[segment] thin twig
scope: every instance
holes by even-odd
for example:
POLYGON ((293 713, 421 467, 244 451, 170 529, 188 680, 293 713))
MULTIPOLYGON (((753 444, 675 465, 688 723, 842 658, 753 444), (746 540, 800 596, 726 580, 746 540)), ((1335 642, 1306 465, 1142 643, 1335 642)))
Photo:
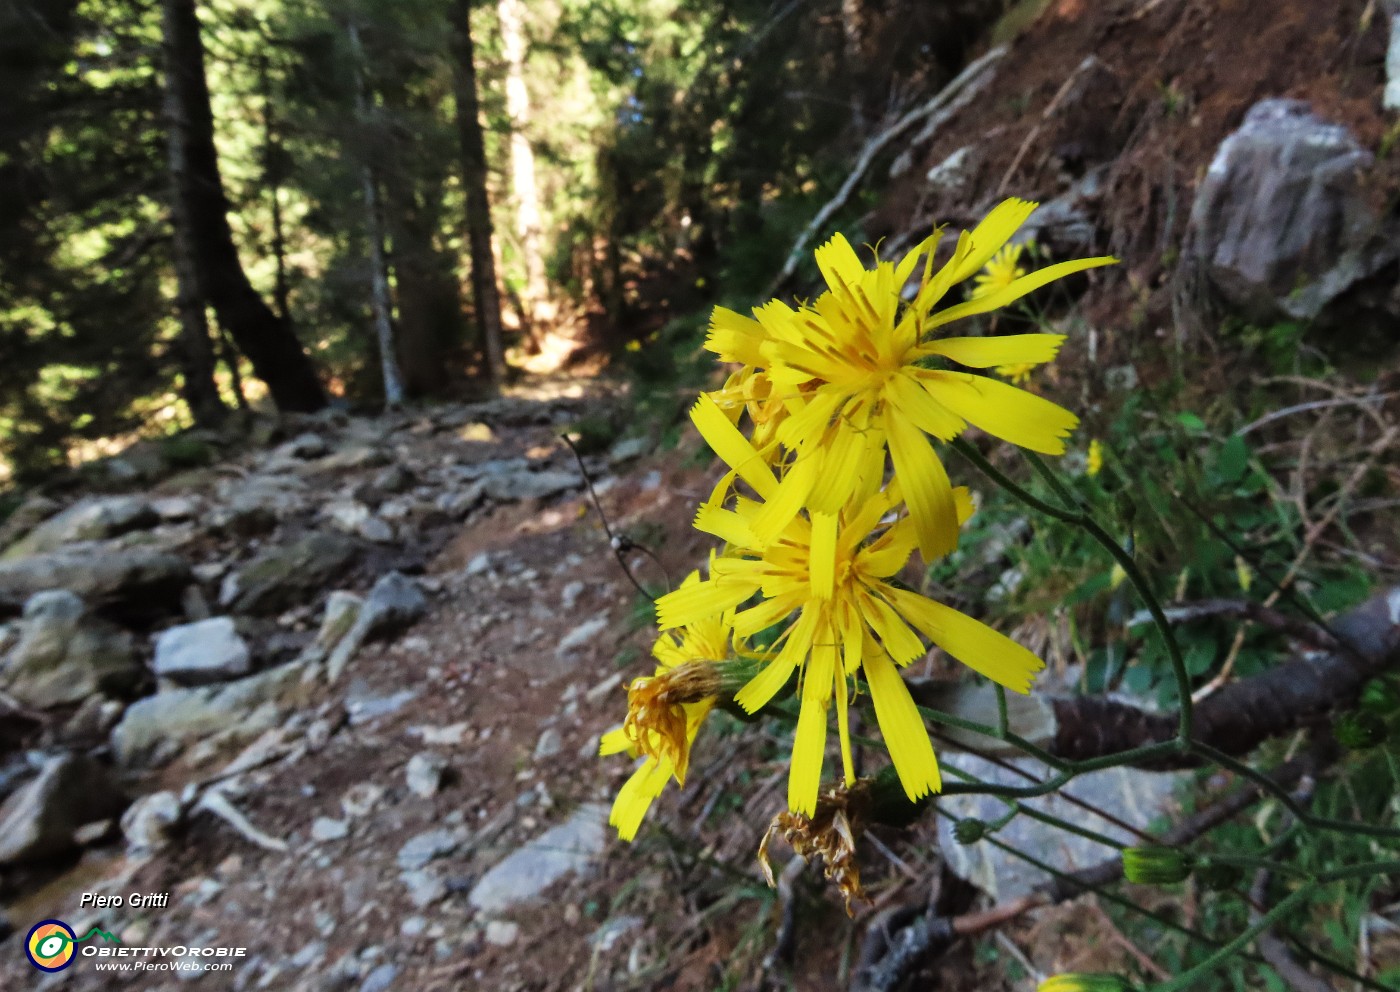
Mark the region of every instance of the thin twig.
MULTIPOLYGON (((650 555, 649 551, 624 536, 617 535, 612 530, 582 458, 572 439, 563 433, 562 438, 573 454, 608 539, 610 548, 629 581, 646 599, 655 601, 655 597, 643 587, 632 571, 625 559, 625 550, 634 549, 642 550, 650 555)), ((656 556, 651 555, 654 561, 656 556)))
POLYGON ((1397 394, 1393 392, 1378 394, 1371 394, 1355 397, 1342 397, 1325 400, 1310 401, 1273 411, 1240 429, 1236 434, 1241 437, 1269 423, 1299 413, 1313 410, 1347 406, 1361 406, 1381 402, 1397 394))

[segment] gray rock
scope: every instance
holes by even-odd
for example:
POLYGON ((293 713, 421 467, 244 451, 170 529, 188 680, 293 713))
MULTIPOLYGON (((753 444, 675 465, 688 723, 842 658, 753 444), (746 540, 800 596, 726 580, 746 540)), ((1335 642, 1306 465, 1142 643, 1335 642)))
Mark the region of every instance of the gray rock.
POLYGON ((356 534, 364 522, 370 518, 371 512, 366 504, 353 500, 340 500, 326 504, 322 509, 320 515, 339 531, 348 534, 356 534))
POLYGON ((144 670, 135 656, 130 635, 104 620, 87 615, 83 600, 65 589, 37 593, 26 603, 19 642, 0 664, 0 686, 25 704, 40 709, 80 702, 93 695, 126 695, 144 678, 144 670))
POLYGON ((579 488, 583 485, 582 477, 574 472, 560 471, 546 471, 534 472, 526 471, 500 476, 488 476, 484 481, 486 495, 499 502, 511 502, 529 499, 543 499, 579 488))
POLYGON ((178 556, 145 548, 113 549, 105 547, 81 551, 70 549, 8 561, 0 561, 0 614, 15 612, 36 592, 65 588, 81 597, 92 607, 124 618, 145 619, 175 614, 180 610, 180 595, 192 578, 188 564, 178 556))
POLYGON ((250 669, 251 655, 247 644, 237 631, 231 617, 216 617, 195 623, 180 625, 161 632, 156 639, 153 667, 156 674, 185 685, 199 685, 228 680, 246 675, 250 669))
POLYGON ((532 757, 537 762, 549 759, 559 754, 562 749, 562 739, 558 730, 552 727, 548 727, 541 733, 532 757))
POLYGON ((978 164, 973 146, 965 146, 953 152, 948 157, 928 171, 925 179, 933 195, 958 195, 965 191, 970 182, 975 178, 978 164))
POLYGON ((30 532, 27 537, 5 551, 2 559, 9 560, 55 551, 65 545, 83 541, 100 540, 134 530, 154 526, 161 518, 145 499, 133 496, 117 496, 83 500, 48 520, 30 532))
POLYGON ((464 827, 438 828, 421 833, 409 839, 397 852, 397 862, 401 870, 411 871, 423 868, 432 861, 455 852, 467 842, 468 834, 464 827))
POLYGON ((395 494, 406 492, 418 482, 414 473, 400 464, 395 463, 379 472, 375 477, 372 484, 374 488, 384 493, 395 494))
POLYGON ((186 496, 172 496, 154 500, 151 504, 152 509, 162 522, 174 523, 192 520, 200 514, 200 503, 192 497, 186 496))
POLYGON ((618 465, 638 459, 650 452, 653 446, 653 440, 647 436, 639 436, 620 439, 610 447, 608 456, 609 464, 618 465))
POLYGON ((388 544, 393 542, 396 536, 393 527, 383 519, 377 516, 370 516, 360 524, 356 532, 363 538, 376 544, 388 544))
POLYGON ((289 458, 304 459, 318 458, 327 454, 329 448, 324 438, 313 432, 306 432, 283 444, 275 451, 276 455, 289 458))
POLYGON ((336 681, 350 659, 363 643, 373 638, 389 636, 413 624, 426 613, 428 605, 426 597, 417 583, 398 572, 389 572, 375 583, 361 608, 353 626, 339 641, 330 656, 327 667, 329 680, 336 681))
POLYGON ((234 612, 263 615, 274 614, 291 606, 348 570, 359 556, 359 544, 347 537, 333 533, 313 532, 289 547, 273 548, 261 554, 243 568, 221 594, 221 604, 234 612))
POLYGON ((566 822, 547 831, 507 857, 486 872, 471 891, 468 902, 483 912, 501 912, 538 897, 551 885, 568 875, 588 872, 606 848, 608 807, 600 804, 583 804, 566 822))
POLYGON ((115 787, 111 772, 87 757, 69 754, 50 759, 36 778, 10 796, 0 808, 0 864, 26 863, 66 853, 76 848, 75 833, 84 824, 114 816, 126 806, 126 797, 115 787))
POLYGON ((63 504, 41 494, 35 494, 27 497, 0 525, 0 548, 7 548, 23 537, 44 521, 60 511, 63 504))
POLYGON ((582 647, 591 643, 607 630, 609 622, 608 616, 604 614, 578 625, 561 639, 556 646, 555 653, 557 657, 563 658, 582 647))
POLYGON ((346 700, 345 706, 351 726, 357 726, 396 713, 418 696, 417 690, 405 689, 388 695, 374 696, 355 694, 346 700))
POLYGON ((121 819, 121 829, 126 841, 128 856, 142 857, 163 849, 171 843, 175 834, 184 824, 185 809, 178 796, 172 791, 161 791, 140 797, 126 810, 121 819))
POLYGON ((484 934, 485 942, 493 946, 508 947, 513 945, 519 940, 520 930, 519 925, 511 921, 491 920, 486 923, 484 934))
POLYGON ((420 869, 402 872, 399 878, 407 888, 409 901, 418 909, 423 909, 441 900, 447 895, 448 887, 444 879, 431 871, 420 869))
POLYGON ((432 752, 421 752, 411 757, 405 768, 405 774, 409 790, 422 798, 430 798, 438 792, 441 787, 448 765, 445 756, 432 752))
POLYGON ((188 744, 218 734, 230 742, 250 740, 278 723, 283 710, 297 703, 308 691, 304 679, 305 667, 294 661, 242 679, 218 685, 169 689, 139 701, 127 709, 121 722, 112 730, 111 743, 119 762, 125 766, 149 767, 166 763, 188 744))
POLYGON ((1103 248, 1095 219, 1097 215, 1109 167, 1105 165, 1091 169, 1073 183, 1067 191, 1039 206, 1012 238, 1014 244, 1035 243, 1049 249, 1057 255, 1084 255, 1103 248))
POLYGON ((486 484, 481 481, 470 483, 465 489, 444 492, 436 498, 436 507, 453 519, 462 519, 485 498, 486 484))
POLYGON ((1223 141, 1195 195, 1184 261, 1229 303, 1253 319, 1316 319, 1344 293, 1400 257, 1400 243, 1394 221, 1387 219, 1366 195, 1365 180, 1374 158, 1344 127, 1320 120, 1299 100, 1269 99, 1252 106, 1240 128, 1223 141))
POLYGON ((372 970, 360 985, 359 992, 387 992, 393 985, 398 973, 398 967, 390 963, 385 963, 372 970))
POLYGON ((318 817, 313 821, 310 831, 311 838, 317 842, 326 842, 345 839, 349 834, 349 823, 345 820, 339 820, 326 817, 318 817))
MULTIPOLYGON (((1066 794, 1140 829, 1147 829, 1153 820, 1172 812, 1173 793, 1192 782, 1192 773, 1152 773, 1134 769, 1121 768, 1081 775, 1061 793, 1022 801, 1032 808, 1129 844, 1139 839, 1114 823, 1066 800, 1066 794)), ((938 817, 940 847, 953 871, 1001 901, 1018 898, 1051 876, 986 842, 960 846, 952 836, 953 818, 938 817)), ((1063 871, 1086 867, 1113 855, 1113 849, 1023 815, 1015 818, 998 832, 997 838, 1017 850, 1032 852, 1063 871)), ((969 754, 941 754, 940 761, 970 774, 975 780, 1021 786, 1028 780, 1005 767, 969 754)), ((989 823, 1005 813, 1005 803, 995 797, 962 795, 941 797, 939 804, 955 817, 974 816, 989 823)), ((1026 759, 1010 761, 1038 775, 1041 767, 1026 759)))

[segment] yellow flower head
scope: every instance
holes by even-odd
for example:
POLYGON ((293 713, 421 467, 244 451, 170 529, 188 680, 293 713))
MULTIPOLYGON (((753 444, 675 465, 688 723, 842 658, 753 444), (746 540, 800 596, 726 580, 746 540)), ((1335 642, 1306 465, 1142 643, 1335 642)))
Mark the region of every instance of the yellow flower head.
POLYGON ((1103 450, 1100 441, 1096 439, 1091 441, 1088 448, 1085 473, 1091 478, 1097 476, 1103 467, 1103 450))
MULTIPOLYGON (((684 626, 680 630, 661 634, 652 648, 658 663, 654 676, 635 679, 628 690, 628 712, 623 726, 602 735, 599 754, 608 755, 625 752, 645 759, 618 793, 609 819, 624 840, 632 841, 648 809, 672 778, 683 786, 688 767, 690 749, 719 692, 721 683, 714 663, 729 657, 733 617, 717 614, 684 626)), ((681 589, 699 582, 699 573, 691 573, 681 589)))
POLYGON ((1025 270, 1018 264, 1024 248, 1022 245, 1009 245, 1003 248, 987 262, 982 271, 974 278, 974 288, 969 295, 971 299, 977 299, 1006 288, 1025 275, 1025 270))
MULTIPOLYGON (((791 516, 774 542, 758 542, 754 531, 768 519, 771 505, 739 497, 733 510, 713 501, 700 507, 695 526, 728 542, 727 553, 712 562, 710 578, 663 596, 657 604, 660 627, 671 630, 732 609, 734 637, 744 639, 776 624, 787 623, 762 671, 736 694, 736 702, 750 714, 759 710, 801 669, 801 704, 793 747, 788 796, 790 810, 810 816, 814 813, 821 777, 830 708, 834 697, 845 781, 849 787, 855 780, 848 728, 849 683, 860 672, 868 685, 878 725, 906 794, 914 801, 942 787, 936 760, 924 724, 897 668, 925 655, 926 649, 916 630, 957 659, 1007 687, 1024 694, 1043 663, 1030 652, 972 618, 891 582, 908 560, 918 540, 913 520, 904 515, 891 522, 885 519, 901 500, 898 483, 832 515, 816 510, 791 516), (755 605, 737 609, 758 592, 763 598, 755 605)), ((760 488, 774 490, 779 483, 743 437, 731 454, 760 488)), ((952 492, 957 520, 969 517, 972 505, 965 488, 952 492)))
POLYGON ((746 405, 756 424, 753 440, 766 462, 790 461, 772 512, 754 533, 760 544, 771 541, 802 506, 830 515, 879 488, 888 454, 913 518, 919 549, 928 560, 954 549, 958 530, 951 484, 927 437, 951 440, 970 423, 1003 440, 1046 454, 1063 454, 1065 438, 1078 422, 1073 414, 1040 397, 979 373, 927 367, 934 360, 974 369, 1051 361, 1064 338, 1056 334, 936 338, 933 333, 946 324, 1003 307, 1045 284, 1075 272, 1117 261, 1107 257, 1061 262, 1015 279, 1004 286, 940 311, 934 309, 952 287, 973 277, 1024 223, 1036 204, 1011 198, 997 207, 972 232, 963 232, 950 260, 936 271, 933 262, 940 235, 936 232, 895 263, 882 260, 867 270, 845 238, 838 234, 814 253, 829 289, 796 310, 775 299, 753 311, 754 319, 717 307, 705 347, 743 367, 715 397, 731 427, 746 405), (900 294, 923 261, 917 292, 907 305, 900 294))
POLYGON ((997 366, 994 370, 997 374, 1007 379, 1014 385, 1021 385, 1028 381, 1031 373, 1035 367, 1034 363, 1023 362, 1013 364, 997 366))

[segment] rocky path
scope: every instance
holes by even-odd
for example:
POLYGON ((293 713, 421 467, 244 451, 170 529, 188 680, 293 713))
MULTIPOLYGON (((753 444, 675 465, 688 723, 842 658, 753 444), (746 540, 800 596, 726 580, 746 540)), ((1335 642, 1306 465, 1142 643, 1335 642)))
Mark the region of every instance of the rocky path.
MULTIPOLYGON (((334 990, 611 987, 610 972, 640 980, 665 957, 643 947, 641 917, 616 913, 608 894, 665 887, 665 873, 644 871, 650 857, 619 847, 606 823, 608 805, 626 766, 597 760, 596 736, 622 716, 624 679, 644 669, 650 619, 613 559, 558 430, 604 401, 575 389, 390 418, 297 421, 282 440, 129 495, 25 506, 9 533, 48 514, 0 559, 0 704, 5 710, 0 738, 0 890, 12 935, 0 945, 0 988, 61 984, 74 988, 334 990), (26 931, 44 918, 63 919, 80 937, 98 926, 126 946, 246 948, 228 970, 98 971, 93 957, 43 977, 22 956, 26 931), (81 906, 84 897, 121 897, 123 905, 81 906)), ((702 481, 642 456, 645 444, 625 440, 586 459, 614 525, 645 536, 675 573, 703 552, 686 525, 702 481)))

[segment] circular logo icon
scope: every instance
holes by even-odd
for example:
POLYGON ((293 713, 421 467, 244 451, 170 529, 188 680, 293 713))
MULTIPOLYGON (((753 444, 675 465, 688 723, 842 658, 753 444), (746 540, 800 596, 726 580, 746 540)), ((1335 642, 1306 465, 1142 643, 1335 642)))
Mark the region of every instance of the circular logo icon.
POLYGON ((29 932, 25 946, 25 953, 31 964, 39 970, 47 972, 57 972, 69 966, 74 958, 76 936, 67 924, 58 920, 45 920, 35 925, 29 932))

